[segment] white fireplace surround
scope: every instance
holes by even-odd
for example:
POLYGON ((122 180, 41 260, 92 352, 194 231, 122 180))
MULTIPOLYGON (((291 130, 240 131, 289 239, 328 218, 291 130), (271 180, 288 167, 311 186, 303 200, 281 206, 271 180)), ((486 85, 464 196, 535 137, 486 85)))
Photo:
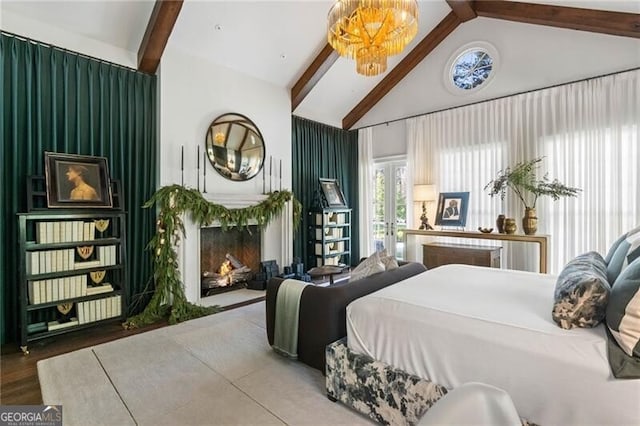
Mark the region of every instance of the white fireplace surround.
MULTIPOLYGON (((185 236, 177 250, 179 261, 179 267, 187 301, 197 304, 201 304, 200 238, 200 225, 193 222, 189 213, 183 216, 185 236)), ((292 203, 288 202, 281 214, 276 217, 266 226, 261 230, 261 261, 275 259, 281 268, 292 261, 292 240, 293 236, 292 223, 292 203)), ((222 205, 229 209, 242 208, 257 204, 266 199, 268 195, 256 194, 223 194, 203 193, 202 195, 207 201, 222 205)), ((220 226, 215 223, 209 226, 220 226)))

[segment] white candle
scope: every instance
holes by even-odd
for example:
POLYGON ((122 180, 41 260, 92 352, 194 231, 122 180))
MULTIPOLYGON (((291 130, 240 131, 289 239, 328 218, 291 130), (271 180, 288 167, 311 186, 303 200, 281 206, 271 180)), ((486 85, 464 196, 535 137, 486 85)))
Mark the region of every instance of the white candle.
POLYGON ((272 183, 272 167, 273 159, 271 155, 270 157, 270 172, 269 170, 270 175, 270 179, 269 192, 272 192, 273 188, 272 183))

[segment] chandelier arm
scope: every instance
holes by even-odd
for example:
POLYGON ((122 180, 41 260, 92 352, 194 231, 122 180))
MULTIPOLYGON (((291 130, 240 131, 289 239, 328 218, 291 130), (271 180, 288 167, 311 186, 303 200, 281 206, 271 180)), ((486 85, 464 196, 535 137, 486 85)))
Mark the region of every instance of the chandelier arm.
POLYGON ((337 0, 330 12, 328 35, 329 42, 334 49, 342 56, 350 57, 356 59, 356 69, 359 74, 370 76, 378 75, 386 71, 388 56, 399 54, 411 41, 417 33, 418 6, 416 1, 401 2, 394 0, 382 0, 367 2, 356 0, 337 0))

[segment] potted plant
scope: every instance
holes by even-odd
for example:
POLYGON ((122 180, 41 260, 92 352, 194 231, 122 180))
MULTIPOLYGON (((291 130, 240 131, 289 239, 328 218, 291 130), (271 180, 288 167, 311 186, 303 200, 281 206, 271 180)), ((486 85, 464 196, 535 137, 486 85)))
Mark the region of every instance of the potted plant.
POLYGON ((546 173, 540 180, 537 176, 537 170, 543 158, 541 157, 532 160, 521 162, 512 167, 508 167, 498 172, 496 177, 485 186, 485 190, 488 189, 491 196, 499 195, 503 200, 509 187, 518 197, 522 202, 525 208, 525 215, 523 219, 523 227, 525 234, 529 235, 534 234, 537 230, 537 219, 535 210, 537 201, 540 196, 551 196, 553 200, 557 200, 561 197, 575 197, 581 190, 577 188, 567 186, 555 179, 551 181, 546 173))

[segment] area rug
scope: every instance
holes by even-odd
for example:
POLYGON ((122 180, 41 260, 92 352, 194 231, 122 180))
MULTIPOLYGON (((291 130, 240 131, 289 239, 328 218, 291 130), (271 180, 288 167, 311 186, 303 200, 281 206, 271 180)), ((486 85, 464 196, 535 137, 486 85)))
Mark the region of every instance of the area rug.
POLYGON ((38 372, 44 404, 62 404, 65 425, 152 425, 296 424, 370 424, 369 420, 340 404, 330 402, 326 397, 324 378, 320 372, 303 364, 283 358, 274 353, 268 345, 265 328, 265 306, 262 302, 95 346, 38 362, 38 372))

